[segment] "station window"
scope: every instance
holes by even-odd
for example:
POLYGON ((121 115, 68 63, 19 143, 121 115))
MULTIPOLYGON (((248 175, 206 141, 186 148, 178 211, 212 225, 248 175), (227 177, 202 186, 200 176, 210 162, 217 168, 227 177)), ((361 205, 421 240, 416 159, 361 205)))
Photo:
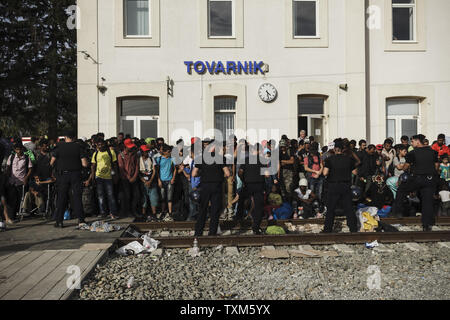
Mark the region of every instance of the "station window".
POLYGON ((416 39, 416 6, 416 0, 392 0, 392 19, 393 41, 415 41, 416 39))
POLYGON ((386 113, 387 117, 386 122, 386 133, 387 137, 392 137, 394 140, 394 142, 400 142, 400 137, 405 135, 410 137, 418 133, 419 105, 419 101, 416 99, 388 99, 386 109, 387 107, 386 113))
POLYGON ((235 18, 234 9, 234 0, 208 0, 208 38, 230 38, 234 37, 234 22, 235 18))
POLYGON ((293 0, 293 28, 294 38, 313 37, 318 37, 319 35, 318 29, 319 13, 319 9, 317 3, 320 0, 293 0))
POLYGON ((124 25, 125 29, 125 36, 128 38, 151 37, 151 24, 150 20, 151 14, 151 5, 150 0, 125 0, 124 5, 124 15, 125 21, 124 25))
POLYGON ((159 118, 160 114, 159 107, 159 97, 135 98, 131 97, 129 98, 125 98, 121 100, 119 105, 120 109, 120 131, 130 135, 133 137, 144 138, 152 137, 155 138, 159 136, 159 118))
MULTIPOLYGON (((235 126, 236 108, 236 102, 237 98, 233 96, 218 96, 214 98, 214 109, 215 123, 214 128, 222 133, 222 140, 226 140, 230 135, 234 133, 235 126)), ((217 139, 220 137, 214 137, 217 139)))

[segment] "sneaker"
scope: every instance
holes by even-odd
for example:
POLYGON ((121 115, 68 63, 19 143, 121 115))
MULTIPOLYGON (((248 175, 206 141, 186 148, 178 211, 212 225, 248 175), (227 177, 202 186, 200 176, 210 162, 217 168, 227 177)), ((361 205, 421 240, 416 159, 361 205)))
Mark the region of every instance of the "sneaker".
POLYGON ((166 222, 172 222, 174 221, 170 214, 168 214, 164 217, 163 221, 166 222))
POLYGON ((87 224, 83 222, 84 223, 79 223, 78 225, 78 229, 85 230, 89 229, 89 228, 88 224, 87 224))
POLYGON ((432 230, 432 226, 423 226, 423 231, 426 232, 431 232, 432 230))
POLYGON ((260 235, 264 234, 264 231, 260 228, 256 230, 253 230, 253 234, 256 235, 260 235))

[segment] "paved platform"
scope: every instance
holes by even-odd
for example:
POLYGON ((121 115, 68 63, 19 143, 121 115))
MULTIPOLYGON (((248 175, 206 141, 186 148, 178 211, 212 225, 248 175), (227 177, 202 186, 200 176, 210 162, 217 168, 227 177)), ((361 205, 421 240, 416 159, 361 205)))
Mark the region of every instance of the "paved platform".
MULTIPOLYGON (((81 282, 108 254, 109 249, 115 240, 122 234, 123 230, 109 233, 98 233, 77 229, 77 220, 66 221, 63 229, 53 227, 53 223, 37 218, 32 218, 8 227, 7 231, 0 233, 0 300, 50 300, 69 299, 73 291, 70 287, 72 279, 77 279, 74 274, 79 273, 81 282)), ((108 222, 115 224, 120 224, 125 227, 132 222, 132 217, 108 222)), ((88 223, 99 220, 95 218, 87 218, 88 223)))

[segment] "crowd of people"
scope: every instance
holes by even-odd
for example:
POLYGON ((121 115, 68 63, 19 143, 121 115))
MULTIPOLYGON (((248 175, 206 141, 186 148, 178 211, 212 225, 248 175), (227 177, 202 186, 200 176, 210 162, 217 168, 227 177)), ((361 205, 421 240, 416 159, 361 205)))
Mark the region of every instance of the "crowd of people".
POLYGON ((421 134, 412 137, 402 136, 400 144, 395 145, 393 139, 387 138, 382 145, 369 144, 364 140, 336 139, 326 146, 322 146, 302 130, 298 139, 290 139, 284 134, 280 141, 271 140, 253 144, 232 135, 224 142, 193 137, 188 145, 181 139, 173 146, 167 145, 163 138, 138 139, 119 133, 117 137, 106 139, 102 132, 89 138, 76 139, 75 134, 68 133, 58 141, 34 136, 29 143, 23 144, 20 137, 3 138, 0 131, 0 191, 2 220, 13 225, 17 219, 29 216, 44 216, 55 220, 55 227, 63 227, 64 216, 68 214, 79 219, 80 226, 85 223, 85 216, 113 219, 130 216, 142 221, 166 221, 181 220, 196 221, 196 236, 202 236, 206 218, 210 218, 209 236, 217 234, 218 219, 253 220, 253 233, 261 234, 261 220, 325 218, 324 232, 331 232, 335 214, 346 215, 350 230, 356 233, 355 210, 362 205, 375 207, 397 217, 413 216, 421 212, 424 230, 430 230, 436 215, 447 215, 450 205, 450 192, 449 150, 443 133, 432 144, 421 134))

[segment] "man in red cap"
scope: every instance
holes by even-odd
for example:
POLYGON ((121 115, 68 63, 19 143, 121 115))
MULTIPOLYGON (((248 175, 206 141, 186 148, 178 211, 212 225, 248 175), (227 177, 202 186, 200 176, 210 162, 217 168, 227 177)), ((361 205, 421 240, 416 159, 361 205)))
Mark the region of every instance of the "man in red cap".
POLYGON ((437 152, 438 152, 438 156, 441 157, 445 154, 450 155, 450 151, 449 147, 445 145, 445 135, 443 134, 439 134, 437 138, 437 141, 432 145, 432 149, 437 152))
POLYGON ((125 217, 130 214, 136 217, 138 216, 138 204, 140 191, 138 181, 139 167, 138 163, 137 148, 131 139, 126 139, 124 142, 125 149, 119 154, 118 160, 120 177, 119 188, 119 197, 121 205, 121 216, 125 217))

